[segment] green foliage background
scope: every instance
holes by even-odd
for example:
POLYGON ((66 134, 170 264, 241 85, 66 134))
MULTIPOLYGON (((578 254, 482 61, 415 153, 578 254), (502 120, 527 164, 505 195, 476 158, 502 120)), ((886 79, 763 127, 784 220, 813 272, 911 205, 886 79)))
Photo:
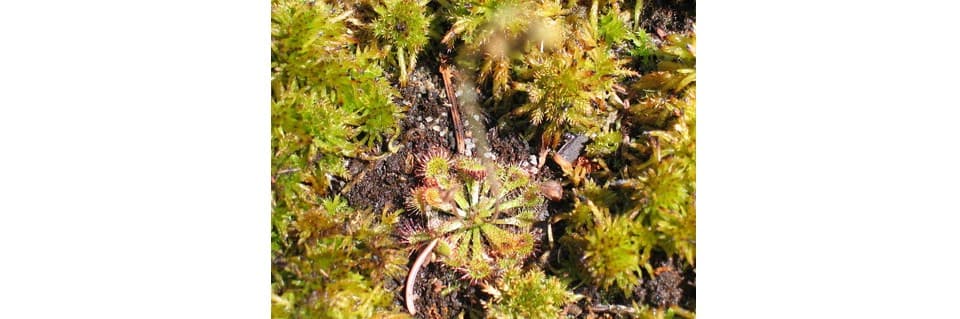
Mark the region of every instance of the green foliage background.
MULTIPOLYGON (((396 285, 387 285, 406 277, 413 242, 403 238, 401 211, 372 211, 355 208, 332 192, 333 180, 350 180, 347 161, 367 161, 393 153, 405 109, 394 103, 419 59, 436 59, 423 53, 449 49, 456 54, 457 68, 477 74, 487 110, 501 116, 499 124, 512 123, 526 128, 528 141, 544 150, 557 150, 565 133, 585 134, 590 140, 579 160, 554 162, 564 173, 562 184, 569 208, 555 213, 545 223, 564 232, 555 242, 538 241, 538 252, 551 251, 554 260, 545 264, 528 257, 516 266, 504 267, 483 281, 466 282, 461 286, 479 285, 488 295, 479 311, 488 317, 543 318, 561 316, 566 306, 589 297, 578 293, 594 287, 600 299, 589 300, 592 305, 625 301, 640 317, 695 316, 692 310, 673 305, 664 310, 641 303, 632 292, 643 281, 657 276, 649 260, 656 251, 679 260, 682 268, 696 269, 696 34, 671 34, 661 41, 636 28, 639 2, 630 10, 620 1, 563 2, 540 0, 361 0, 315 1, 273 0, 271 4, 271 114, 272 190, 271 245, 273 317, 281 318, 345 318, 404 317, 396 285)), ((484 253, 469 257, 470 263, 483 263, 483 254, 496 255, 498 245, 478 245, 484 253)), ((533 236, 527 224, 506 238, 533 236)), ((499 233, 494 226, 486 233, 499 233)))

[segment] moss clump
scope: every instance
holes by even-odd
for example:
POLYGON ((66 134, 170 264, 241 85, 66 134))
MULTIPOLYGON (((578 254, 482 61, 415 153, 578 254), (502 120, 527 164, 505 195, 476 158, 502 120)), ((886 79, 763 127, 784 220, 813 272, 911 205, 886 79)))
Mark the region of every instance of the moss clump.
POLYGON ((614 284, 625 291, 631 290, 639 283, 641 242, 636 224, 625 218, 619 217, 615 219, 606 219, 590 232, 583 236, 584 246, 583 264, 593 281, 604 289, 614 284))
POLYGON ((337 178, 348 178, 345 161, 377 155, 388 136, 396 134, 400 110, 391 100, 399 94, 385 79, 380 64, 381 52, 357 43, 352 30, 353 11, 332 6, 323 1, 316 2, 277 0, 272 2, 271 47, 272 192, 272 316, 279 318, 364 318, 395 312, 393 293, 383 287, 384 279, 401 276, 405 272, 404 261, 392 236, 399 211, 379 214, 351 209, 340 197, 330 197, 330 189, 337 178))
POLYGON ((576 232, 565 237, 561 240, 563 244, 575 251, 583 251, 582 255, 575 261, 575 273, 584 280, 605 289, 613 286, 620 289, 626 295, 640 283, 641 266, 647 257, 642 252, 646 243, 644 231, 639 224, 626 216, 611 217, 607 208, 600 208, 592 204, 584 205, 596 219, 591 227, 586 227, 584 231, 576 232))
POLYGON ((596 135, 591 144, 586 146, 585 150, 587 155, 591 157, 601 157, 609 155, 615 152, 620 146, 622 136, 619 132, 613 131, 608 131, 596 135))
POLYGON ((555 1, 496 0, 454 0, 443 6, 452 25, 442 41, 449 46, 456 44, 463 59, 460 59, 461 66, 477 72, 481 81, 492 83, 492 93, 495 99, 501 99, 511 91, 509 83, 513 77, 511 69, 521 63, 523 55, 534 47, 553 49, 562 38, 558 17, 561 12, 561 6, 555 1))
POLYGON ((459 63, 463 68, 477 71, 481 82, 490 82, 494 99, 511 105, 502 105, 514 116, 523 116, 534 125, 529 133, 540 135, 543 148, 556 147, 563 132, 584 133, 597 133, 605 113, 611 110, 607 105, 607 99, 619 101, 614 92, 616 83, 636 73, 623 67, 626 61, 618 58, 612 52, 613 45, 631 38, 626 22, 627 16, 619 13, 619 9, 609 9, 599 25, 596 14, 589 15, 578 5, 565 8, 555 1, 477 0, 460 0, 447 7, 454 23, 442 41, 452 46, 457 38, 462 40, 459 63), (501 99, 519 92, 526 92, 526 102, 513 106, 514 101, 501 99))
POLYGON ((351 11, 342 12, 322 1, 308 3, 303 1, 277 0, 272 3, 272 43, 271 47, 272 87, 271 119, 273 128, 271 143, 273 154, 272 172, 278 179, 286 196, 304 197, 304 193, 297 195, 298 183, 308 182, 315 193, 325 195, 333 177, 347 178, 344 159, 351 157, 364 157, 379 153, 379 145, 389 133, 396 137, 398 119, 402 117, 401 111, 391 100, 399 94, 384 78, 384 74, 377 62, 380 57, 379 52, 356 45, 346 22, 351 15, 351 11))
MULTIPOLYGON (((573 209, 557 217, 567 222, 567 234, 559 240, 563 248, 570 255, 567 269, 585 282, 594 284, 603 289, 616 287, 614 291, 606 290, 606 297, 621 296, 629 300, 635 297, 633 292, 644 277, 652 278, 656 274, 649 261, 655 250, 672 257, 676 256, 690 267, 695 267, 696 245, 696 160, 695 71, 690 70, 695 62, 694 35, 673 37, 657 53, 659 69, 644 75, 667 74, 674 80, 643 84, 643 77, 633 86, 649 85, 633 91, 631 98, 638 101, 630 106, 625 105, 613 128, 597 135, 586 149, 586 155, 573 163, 560 163, 575 194, 573 209)), ((663 308, 646 314, 664 315, 663 308)), ((670 312, 688 313, 678 307, 670 312)))
POLYGON ((544 146, 554 147, 558 144, 563 132, 584 133, 594 133, 599 131, 598 124, 604 121, 605 101, 612 92, 612 88, 618 77, 625 75, 620 69, 621 62, 613 58, 604 46, 585 52, 578 48, 570 48, 564 51, 546 55, 531 55, 528 60, 530 67, 523 73, 530 77, 532 81, 517 84, 517 89, 528 93, 528 102, 515 109, 514 114, 528 116, 532 124, 538 126, 544 146))
POLYGON ((491 318, 563 318, 563 307, 576 299, 574 295, 566 290, 566 285, 556 278, 547 276, 541 271, 534 269, 524 272, 517 269, 512 269, 504 274, 503 278, 499 280, 496 285, 499 295, 486 305, 486 317, 491 318))
POLYGON ((416 64, 417 56, 427 43, 430 24, 434 15, 428 15, 426 5, 430 0, 384 0, 373 7, 378 16, 372 25, 372 31, 378 38, 383 40, 396 51, 399 73, 399 81, 401 85, 406 85, 407 81, 408 71, 413 69, 416 64))
POLYGON ((648 156, 648 160, 642 163, 633 163, 627 166, 624 175, 626 182, 622 184, 624 190, 632 191, 631 199, 639 205, 631 210, 631 214, 641 223, 656 230, 658 241, 657 247, 670 254, 678 254, 690 265, 695 264, 696 176, 696 161, 695 72, 695 35, 671 35, 664 47, 664 55, 668 59, 658 64, 663 68, 653 73, 670 74, 672 80, 663 82, 658 86, 646 89, 647 103, 640 105, 653 107, 631 109, 630 113, 638 119, 651 119, 647 124, 655 128, 646 132, 642 143, 632 143, 631 152, 638 152, 648 156))
POLYGON ((319 206, 298 213, 290 233, 295 234, 296 243, 284 251, 275 251, 272 275, 273 318, 369 318, 376 314, 388 314, 396 309, 392 292, 383 288, 381 283, 389 278, 402 277, 405 261, 396 251, 392 233, 400 212, 385 212, 379 216, 363 211, 355 211, 338 197, 322 200, 319 206))

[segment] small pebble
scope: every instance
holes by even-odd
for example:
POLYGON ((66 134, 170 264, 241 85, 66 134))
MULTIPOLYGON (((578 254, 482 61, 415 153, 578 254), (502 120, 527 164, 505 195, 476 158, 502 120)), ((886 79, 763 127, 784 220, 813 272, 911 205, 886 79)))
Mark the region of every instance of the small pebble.
POLYGON ((549 180, 540 184, 540 191, 544 196, 552 201, 558 201, 562 199, 563 191, 562 186, 558 181, 549 180))
POLYGON ((435 131, 440 132, 441 130, 440 126, 436 125, 434 125, 430 128, 435 131))
POLYGON ((425 121, 428 122, 428 123, 433 121, 434 120, 433 117, 428 116, 428 117, 425 118, 425 121))
POLYGON ((535 155, 530 155, 529 158, 529 162, 533 164, 533 165, 537 165, 537 156, 535 155))
POLYGON ((492 160, 496 160, 496 155, 491 152, 487 152, 482 155, 485 155, 483 156, 492 160))

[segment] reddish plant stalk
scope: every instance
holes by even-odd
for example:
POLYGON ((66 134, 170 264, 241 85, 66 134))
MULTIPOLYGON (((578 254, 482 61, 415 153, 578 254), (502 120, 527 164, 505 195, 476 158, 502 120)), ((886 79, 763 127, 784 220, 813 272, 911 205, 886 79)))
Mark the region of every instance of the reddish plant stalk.
POLYGON ((416 277, 426 260, 440 239, 438 238, 431 241, 418 256, 413 265, 412 265, 405 283, 405 295, 404 293, 406 308, 411 315, 415 315, 416 311, 413 298, 413 288, 416 277))

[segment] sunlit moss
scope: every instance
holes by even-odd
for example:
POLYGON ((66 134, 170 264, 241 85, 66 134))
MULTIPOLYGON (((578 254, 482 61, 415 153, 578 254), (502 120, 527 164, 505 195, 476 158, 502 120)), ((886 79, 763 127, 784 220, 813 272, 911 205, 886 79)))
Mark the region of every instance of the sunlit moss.
POLYGON ((379 216, 362 211, 355 211, 338 197, 322 200, 319 206, 298 213, 292 225, 298 239, 291 249, 300 253, 287 255, 275 255, 272 274, 273 302, 273 316, 299 318, 368 318, 377 313, 388 313, 397 309, 393 302, 393 293, 383 288, 381 282, 388 279, 401 277, 405 269, 404 260, 395 248, 393 231, 399 212, 385 212, 379 216))
POLYGON ((429 30, 433 15, 427 13, 426 5, 430 0, 382 0, 382 2, 375 5, 374 10, 378 16, 372 25, 372 31, 379 38, 385 40, 387 45, 391 45, 396 52, 399 71, 399 81, 401 85, 406 85, 409 70, 415 67, 418 55, 427 43, 429 30))
POLYGON ((563 47, 551 52, 533 52, 525 56, 526 65, 518 68, 519 79, 515 85, 516 89, 527 93, 527 102, 515 108, 513 114, 525 116, 537 129, 541 136, 541 147, 557 147, 563 132, 580 133, 599 133, 607 113, 613 110, 615 106, 606 104, 617 93, 613 90, 618 82, 635 73, 624 67, 625 61, 613 55, 608 44, 596 39, 598 30, 589 29, 589 24, 580 19, 575 22, 566 22, 568 36, 563 47))
MULTIPOLYGON (((271 120, 273 128, 271 145, 274 152, 272 170, 274 175, 286 175, 286 181, 301 183, 307 181, 318 195, 325 195, 333 177, 347 178, 343 159, 377 153, 379 144, 390 134, 396 135, 397 121, 402 115, 392 99, 399 94, 383 77, 383 72, 377 62, 380 58, 379 52, 356 45, 347 21, 351 15, 351 11, 344 12, 321 1, 315 2, 277 0, 272 3, 272 41, 271 49, 272 87, 271 120)), ((299 186, 285 182, 286 193, 299 186)))
POLYGON ((575 234, 571 236, 575 241, 575 245, 583 251, 579 267, 585 271, 589 280, 602 288, 614 286, 620 289, 626 294, 640 283, 640 267, 642 263, 641 252, 645 243, 641 234, 643 230, 638 223, 624 216, 613 218, 605 216, 593 227, 584 234, 575 234))
POLYGON ((563 307, 575 299, 574 295, 566 289, 566 285, 556 278, 547 276, 542 272, 535 269, 523 272, 518 269, 510 269, 497 283, 496 288, 499 294, 486 305, 487 310, 486 317, 491 318, 563 318, 563 307))
MULTIPOLYGON (((649 260, 655 250, 677 257, 691 267, 695 266, 696 250, 696 144, 695 77, 690 81, 673 81, 657 82, 632 94, 638 100, 625 109, 625 115, 618 119, 619 126, 634 128, 632 132, 610 131, 596 135, 584 151, 599 168, 571 183, 575 196, 573 208, 558 217, 567 222, 567 234, 559 241, 571 255, 572 272, 585 281, 603 288, 614 288, 629 299, 632 291, 641 281, 643 276, 654 276, 649 260)), ((658 55, 662 61, 657 64, 665 69, 650 72, 659 74, 696 75, 693 71, 677 71, 695 67, 694 36, 671 38, 658 55)))

